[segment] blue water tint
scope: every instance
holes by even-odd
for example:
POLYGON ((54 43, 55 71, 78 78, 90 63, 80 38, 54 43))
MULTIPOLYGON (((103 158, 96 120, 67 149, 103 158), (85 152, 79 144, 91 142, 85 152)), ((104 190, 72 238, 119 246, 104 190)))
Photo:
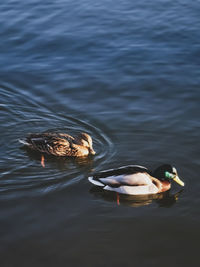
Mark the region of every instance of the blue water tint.
POLYGON ((0 55, 1 59, 0 64, 0 180, 1 266, 64 266, 131 266, 135 265, 146 266, 197 266, 198 262, 200 183, 198 177, 199 167, 200 93, 199 89, 200 79, 200 32, 199 1, 185 1, 157 0, 153 1, 107 0, 98 1, 84 0, 73 1, 65 0, 30 1, 2 0, 0 7, 0 55), (131 164, 143 165, 152 170, 163 163, 170 163, 175 166, 186 185, 182 192, 178 185, 172 184, 172 190, 163 197, 157 196, 138 199, 120 196, 120 205, 117 205, 116 195, 103 192, 92 187, 86 178, 93 172, 131 164), (22 148, 17 140, 32 132, 42 132, 47 130, 67 132, 75 134, 81 131, 89 133, 94 140, 95 157, 86 159, 45 158, 45 169, 40 165, 40 154, 30 152, 22 148))

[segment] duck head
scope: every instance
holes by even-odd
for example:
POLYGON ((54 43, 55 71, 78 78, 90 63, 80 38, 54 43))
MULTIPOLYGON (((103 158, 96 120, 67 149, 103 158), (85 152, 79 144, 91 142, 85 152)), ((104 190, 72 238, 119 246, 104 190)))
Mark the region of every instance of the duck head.
POLYGON ((172 180, 179 184, 179 185, 184 186, 184 182, 179 178, 176 168, 171 166, 172 165, 166 164, 159 166, 155 171, 154 170, 153 176, 157 178, 162 181, 167 181, 165 180, 169 181, 172 180))
POLYGON ((88 148, 89 154, 93 155, 97 154, 96 153, 93 148, 93 144, 91 136, 86 133, 81 133, 79 136, 79 141, 81 145, 87 148, 88 148))

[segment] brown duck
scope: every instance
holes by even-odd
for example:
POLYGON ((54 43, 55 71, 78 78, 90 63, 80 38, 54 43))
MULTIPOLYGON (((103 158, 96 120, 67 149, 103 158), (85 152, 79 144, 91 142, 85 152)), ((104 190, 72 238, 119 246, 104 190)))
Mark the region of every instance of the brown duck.
MULTIPOLYGON (((80 133, 78 136, 74 137, 68 134, 62 133, 49 132, 45 132, 43 133, 34 133, 30 134, 24 139, 19 140, 20 142, 29 148, 38 152, 61 157, 82 157, 95 154, 92 143, 92 139, 91 136, 86 133, 80 133)), ((44 168, 44 157, 42 154, 41 163, 44 168)))

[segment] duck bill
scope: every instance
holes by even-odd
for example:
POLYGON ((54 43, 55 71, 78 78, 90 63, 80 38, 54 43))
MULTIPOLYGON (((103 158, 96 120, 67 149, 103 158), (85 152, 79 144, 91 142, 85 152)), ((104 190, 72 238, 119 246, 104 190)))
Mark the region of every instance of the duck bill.
POLYGON ((92 149, 91 148, 89 152, 91 155, 95 155, 97 153, 92 149))
POLYGON ((184 186, 184 182, 176 175, 173 179, 175 182, 182 186, 184 186))

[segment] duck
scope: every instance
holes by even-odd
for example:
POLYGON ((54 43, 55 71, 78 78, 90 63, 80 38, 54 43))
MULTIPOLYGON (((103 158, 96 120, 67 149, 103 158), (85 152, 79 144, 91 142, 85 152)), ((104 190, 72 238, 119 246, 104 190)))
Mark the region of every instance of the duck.
POLYGON ((52 155, 59 157, 83 157, 91 155, 95 155, 96 152, 94 151, 92 138, 88 133, 82 132, 74 137, 66 133, 46 132, 41 133, 32 133, 28 135, 25 139, 21 139, 18 141, 30 149, 42 153, 41 164, 44 168, 44 154, 52 155))
POLYGON ((133 165, 123 166, 116 169, 105 170, 97 173, 92 174, 88 179, 93 185, 98 186, 105 190, 117 192, 117 193, 127 195, 143 195, 156 194, 161 193, 167 191, 171 188, 171 182, 172 180, 179 184, 180 186, 184 186, 184 182, 179 178, 176 168, 171 166, 170 164, 164 164, 160 166, 153 172, 147 168, 139 165, 133 165))

